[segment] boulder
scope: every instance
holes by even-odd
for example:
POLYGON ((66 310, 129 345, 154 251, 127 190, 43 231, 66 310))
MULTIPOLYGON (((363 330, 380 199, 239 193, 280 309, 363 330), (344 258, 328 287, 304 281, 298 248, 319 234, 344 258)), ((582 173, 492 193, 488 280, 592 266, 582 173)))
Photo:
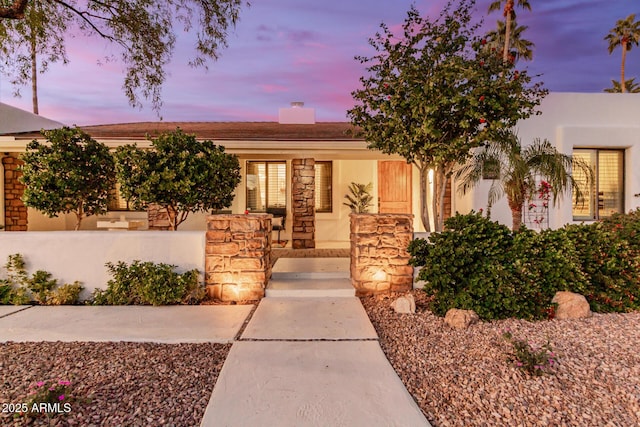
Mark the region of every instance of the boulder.
POLYGON ((401 296, 394 301, 391 306, 395 311, 396 313, 407 314, 414 314, 416 309, 414 296, 410 293, 406 295, 401 296))
POLYGON ((444 320, 446 324, 453 328, 460 329, 467 329, 470 325, 479 321, 478 315, 472 310, 451 309, 447 311, 444 320))
POLYGON ((560 319, 574 319, 591 317, 592 313, 588 302, 584 296, 580 294, 564 291, 560 291, 555 294, 551 302, 557 304, 555 311, 555 318, 560 319))

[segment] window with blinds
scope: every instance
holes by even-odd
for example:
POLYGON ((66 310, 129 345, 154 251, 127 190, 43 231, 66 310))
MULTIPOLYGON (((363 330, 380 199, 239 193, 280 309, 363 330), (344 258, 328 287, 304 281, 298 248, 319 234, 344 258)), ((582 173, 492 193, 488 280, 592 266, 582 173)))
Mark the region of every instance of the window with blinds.
POLYGON ((332 212, 332 161, 315 161, 315 206, 316 212, 332 212))
POLYGON ((574 149, 573 157, 581 160, 589 164, 594 173, 595 181, 588 187, 586 175, 577 170, 573 170, 574 177, 584 197, 582 201, 577 201, 574 193, 573 198, 573 219, 578 220, 595 220, 608 217, 615 213, 624 213, 624 150, 598 149, 574 149))
POLYGON ((286 207, 287 182, 286 173, 286 162, 282 161, 247 161, 246 184, 246 201, 247 209, 253 212, 265 212, 267 208, 280 207, 286 207))

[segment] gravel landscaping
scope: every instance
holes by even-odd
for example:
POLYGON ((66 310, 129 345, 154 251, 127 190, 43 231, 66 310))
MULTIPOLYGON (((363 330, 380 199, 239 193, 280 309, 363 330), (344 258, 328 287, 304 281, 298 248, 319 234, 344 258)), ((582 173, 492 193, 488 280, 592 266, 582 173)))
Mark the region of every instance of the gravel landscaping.
MULTIPOLYGON (((531 322, 513 319, 475 324, 466 330, 453 330, 426 308, 427 300, 423 292, 415 291, 417 314, 396 314, 390 307, 393 296, 361 298, 364 306, 379 335, 382 348, 401 379, 433 426, 623 426, 640 425, 640 313, 618 314, 595 314, 589 319, 531 322), (549 341, 558 361, 548 375, 530 377, 508 360, 511 346, 501 335, 508 328, 516 338, 525 339, 539 347, 549 341)), ((13 426, 31 425, 36 426, 194 426, 199 425, 222 365, 230 349, 230 344, 70 343, 57 342, 24 343, 0 343, 0 425, 13 426), (67 380, 72 382, 71 412, 50 418, 15 418, 6 411, 8 405, 26 403, 31 389, 37 382, 67 380)))
POLYGON ((423 292, 415 291, 417 314, 397 314, 389 307, 393 299, 389 297, 373 297, 361 299, 380 337, 381 346, 407 388, 432 424, 438 426, 622 426, 640 425, 640 313, 618 314, 595 314, 589 319, 530 322, 512 319, 472 325, 468 330, 454 330, 445 325, 443 320, 426 309, 426 299, 423 292), (501 336, 509 328, 516 338, 524 339, 537 345, 543 345, 549 340, 557 358, 557 364, 550 374, 539 377, 529 377, 507 360, 510 346, 501 336))
POLYGON ((29 425, 38 426, 49 425, 46 418, 15 418, 6 412, 9 404, 25 403, 30 389, 39 381, 48 381, 71 380, 72 395, 71 411, 67 414, 53 416, 51 426, 196 426, 200 424, 217 378, 231 345, 227 344, 180 344, 176 345, 141 343, 82 343, 42 342, 38 343, 0 343, 0 406, 5 410, 0 415, 0 425, 15 426, 29 425))

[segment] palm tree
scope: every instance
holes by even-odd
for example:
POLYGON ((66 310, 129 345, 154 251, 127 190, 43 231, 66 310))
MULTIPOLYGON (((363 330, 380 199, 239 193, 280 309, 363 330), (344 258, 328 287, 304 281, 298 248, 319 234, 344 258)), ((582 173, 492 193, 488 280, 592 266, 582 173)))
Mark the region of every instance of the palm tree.
POLYGON ((460 179, 459 190, 465 193, 482 179, 489 170, 494 174, 488 197, 489 208, 505 194, 512 213, 512 229, 515 231, 520 229, 522 222, 522 214, 525 202, 537 189, 537 178, 544 180, 550 185, 553 196, 552 201, 554 206, 567 189, 571 188, 575 195, 577 201, 582 201, 583 196, 577 182, 571 175, 572 168, 579 168, 591 183, 593 174, 589 165, 559 152, 546 140, 536 139, 531 145, 524 147, 515 133, 508 131, 500 141, 493 142, 481 149, 464 165, 456 173, 456 177, 460 179))
MULTIPOLYGON (((509 58, 509 53, 511 44, 510 39, 512 32, 512 25, 516 18, 515 10, 516 0, 494 0, 489 7, 489 13, 498 10, 503 9, 503 15, 505 18, 505 37, 503 49, 503 61, 507 62, 509 58)), ((517 7, 531 11, 531 7, 528 0, 517 0, 517 7)))
MULTIPOLYGON (((528 26, 518 26, 516 22, 513 20, 510 38, 509 36, 511 48, 508 56, 513 56, 514 62, 519 59, 532 60, 533 50, 535 46, 533 42, 522 38, 522 33, 528 29, 528 26)), ((496 30, 490 31, 486 36, 488 48, 501 49, 505 46, 506 26, 505 21, 497 21, 497 26, 496 30)))
MULTIPOLYGON (((640 93, 640 84, 635 83, 635 77, 625 81, 626 92, 631 93, 640 93)), ((622 88, 620 83, 616 80, 611 80, 613 87, 604 89, 604 92, 611 93, 622 93, 622 88)))
POLYGON ((626 93, 625 65, 627 52, 635 45, 637 46, 640 42, 640 21, 635 21, 635 14, 630 14, 627 18, 616 21, 616 26, 610 30, 609 34, 604 39, 609 42, 608 49, 610 55, 619 45, 622 49, 621 72, 620 84, 622 93, 626 93))

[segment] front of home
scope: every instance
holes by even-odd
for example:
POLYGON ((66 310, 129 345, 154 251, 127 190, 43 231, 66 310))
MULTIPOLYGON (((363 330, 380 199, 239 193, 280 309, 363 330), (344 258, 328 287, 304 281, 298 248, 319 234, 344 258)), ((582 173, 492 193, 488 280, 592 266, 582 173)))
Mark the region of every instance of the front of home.
MULTIPOLYGON (((345 242, 349 240, 349 207, 342 205, 350 183, 373 184, 373 212, 414 214, 414 230, 421 232, 418 171, 399 157, 368 150, 365 141, 357 137, 349 123, 316 123, 312 109, 297 105, 280 110, 280 122, 139 123, 120 125, 89 126, 82 128, 95 138, 113 148, 130 142, 147 147, 146 133, 153 135, 180 127, 187 133, 194 133, 200 139, 210 139, 239 157, 243 179, 237 190, 229 213, 264 212, 271 208, 285 208, 287 215, 281 239, 299 242, 300 247, 313 247, 316 242, 345 242)), ((573 204, 571 194, 566 194, 562 201, 534 219, 525 216, 526 224, 559 227, 566 223, 595 220, 617 212, 626 212, 640 206, 640 134, 640 94, 598 94, 552 93, 540 104, 542 114, 518 123, 517 132, 524 146, 536 138, 547 139, 561 152, 581 158, 591 164, 596 176, 593 188, 584 188, 588 200, 577 206, 573 204), (539 224, 539 216, 544 217, 544 224, 539 224)), ((25 210, 19 199, 21 190, 16 171, 19 155, 29 141, 38 136, 33 130, 5 132, 0 128, 0 151, 4 179, 0 184, 0 220, 7 230, 73 230, 74 219, 69 215, 51 219, 31 209, 25 210)), ((464 212, 485 208, 490 180, 486 180, 465 195, 458 193, 456 181, 451 183, 451 191, 446 203, 448 212, 464 212)), ((82 229, 98 229, 109 225, 104 219, 122 219, 125 224, 137 221, 153 226, 155 219, 146 212, 128 211, 124 200, 116 200, 105 218, 86 218, 82 229)), ((205 230, 207 213, 194 214, 181 226, 180 230, 205 230)), ((492 207, 492 218, 509 225, 512 219, 505 200, 492 207)))

